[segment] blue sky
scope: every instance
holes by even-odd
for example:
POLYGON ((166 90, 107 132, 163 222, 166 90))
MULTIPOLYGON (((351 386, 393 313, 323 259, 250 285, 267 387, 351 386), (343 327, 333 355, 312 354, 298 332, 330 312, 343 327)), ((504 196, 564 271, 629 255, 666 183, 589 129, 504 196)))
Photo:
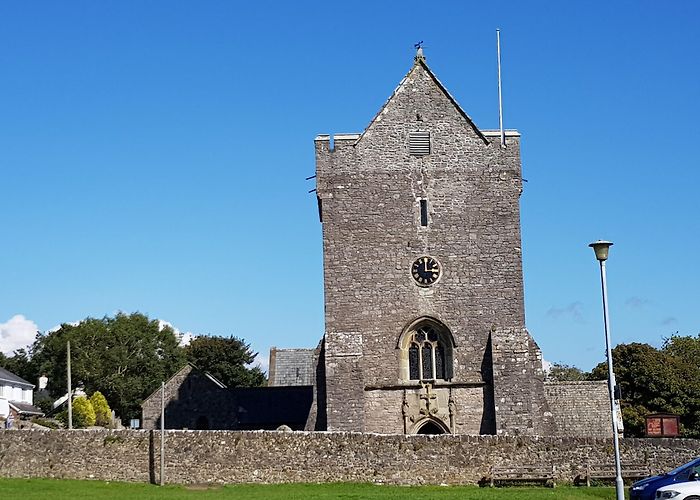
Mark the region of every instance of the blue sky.
POLYGON ((321 233, 313 194, 313 138, 318 133, 361 132, 411 66, 414 43, 423 39, 429 65, 481 129, 498 128, 494 30, 502 29, 505 125, 521 131, 525 189, 521 200, 527 325, 548 359, 589 369, 604 356, 598 267, 588 243, 601 237, 615 242, 608 264, 612 342, 639 341, 659 345, 665 335, 699 333, 697 285, 700 281, 698 220, 700 81, 700 4, 689 0, 662 5, 651 1, 589 2, 385 2, 321 3, 315 2, 143 1, 3 2, 0 9, 0 351, 22 341, 35 326, 44 331, 64 322, 137 310, 169 322, 183 332, 243 336, 266 358, 269 347, 314 347, 323 333, 321 233))

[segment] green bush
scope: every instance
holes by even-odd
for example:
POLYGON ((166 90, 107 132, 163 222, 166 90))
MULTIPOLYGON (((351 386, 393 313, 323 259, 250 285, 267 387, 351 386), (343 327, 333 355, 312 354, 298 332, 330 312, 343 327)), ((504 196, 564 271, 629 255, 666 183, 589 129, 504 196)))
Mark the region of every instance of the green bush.
POLYGON ((84 395, 73 399, 73 427, 78 428, 83 428, 95 425, 96 419, 95 411, 90 401, 84 395))
POLYGON ((90 402, 93 407, 96 419, 96 425, 104 427, 109 427, 111 423, 111 410, 106 399, 102 393, 98 391, 95 391, 90 398, 90 402))

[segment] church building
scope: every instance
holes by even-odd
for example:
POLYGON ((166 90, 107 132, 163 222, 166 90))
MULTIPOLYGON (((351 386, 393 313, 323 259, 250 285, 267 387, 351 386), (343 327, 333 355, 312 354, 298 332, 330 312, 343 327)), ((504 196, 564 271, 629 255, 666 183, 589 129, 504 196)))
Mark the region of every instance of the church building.
MULTIPOLYGON (((541 351, 525 327, 519 200, 522 192, 520 134, 514 130, 500 131, 480 130, 429 68, 420 48, 409 71, 363 133, 315 137, 316 189, 323 236, 325 332, 317 349, 271 349, 268 387, 244 390, 219 387, 204 375, 187 367, 167 383, 166 423, 191 428, 203 421, 209 428, 321 430, 403 434, 488 434, 610 437, 611 415, 605 382, 544 382, 541 351)), ((148 429, 158 426, 159 404, 155 396, 144 402, 144 424, 148 429)))
MULTIPOLYGON (((387 433, 531 434, 555 435, 557 426, 545 393, 540 349, 525 327, 519 200, 522 190, 519 132, 507 129, 502 143, 500 131, 480 130, 429 68, 420 48, 410 70, 362 134, 320 135, 315 139, 317 196, 323 234, 325 333, 318 356, 315 429, 387 433)), ((605 386, 597 383, 582 390, 604 393, 605 386)), ((601 430, 610 422, 603 419, 601 430)))

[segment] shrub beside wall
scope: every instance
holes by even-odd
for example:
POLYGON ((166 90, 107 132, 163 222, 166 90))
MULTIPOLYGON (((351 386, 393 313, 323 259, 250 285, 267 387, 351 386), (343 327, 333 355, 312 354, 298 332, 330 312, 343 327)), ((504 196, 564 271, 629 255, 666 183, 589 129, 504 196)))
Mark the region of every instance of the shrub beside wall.
POLYGON ((111 424, 111 410, 106 399, 102 393, 98 391, 95 391, 90 398, 90 402, 94 410, 95 416, 95 424, 104 427, 109 427, 111 424))

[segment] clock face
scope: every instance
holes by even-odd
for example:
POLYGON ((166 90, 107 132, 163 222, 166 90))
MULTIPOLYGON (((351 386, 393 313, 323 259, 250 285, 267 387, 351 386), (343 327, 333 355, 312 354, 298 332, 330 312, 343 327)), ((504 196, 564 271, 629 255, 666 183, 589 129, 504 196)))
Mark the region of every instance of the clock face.
POLYGON ((441 273, 441 267, 437 260, 428 256, 424 256, 419 258, 412 264, 411 273, 414 279, 419 286, 429 286, 436 282, 439 278, 441 273))

